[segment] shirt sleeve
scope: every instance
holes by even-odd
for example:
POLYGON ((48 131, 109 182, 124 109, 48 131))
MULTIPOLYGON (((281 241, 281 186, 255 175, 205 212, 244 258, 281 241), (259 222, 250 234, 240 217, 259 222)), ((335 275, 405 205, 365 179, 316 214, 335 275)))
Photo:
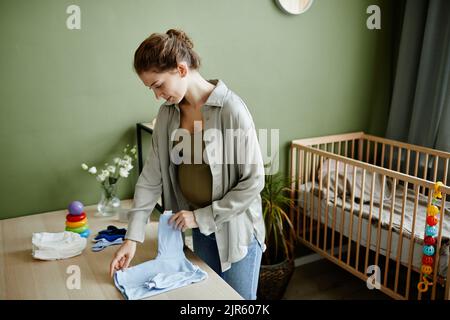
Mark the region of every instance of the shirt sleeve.
POLYGON ((155 126, 153 131, 150 148, 142 171, 136 183, 132 207, 128 212, 128 228, 124 239, 128 239, 140 242, 144 242, 145 236, 145 228, 151 213, 154 209, 158 200, 162 193, 162 180, 158 144, 158 124, 160 120, 161 107, 160 109, 155 126))
POLYGON ((203 234, 208 235, 220 229, 221 225, 238 215, 244 213, 263 189, 265 184, 265 172, 260 147, 257 139, 256 132, 252 118, 245 105, 242 105, 241 111, 235 116, 233 127, 239 129, 238 137, 235 149, 237 153, 241 152, 245 153, 244 161, 239 161, 237 165, 239 174, 239 182, 231 189, 219 200, 213 201, 211 205, 194 210, 193 212, 200 230, 203 234))

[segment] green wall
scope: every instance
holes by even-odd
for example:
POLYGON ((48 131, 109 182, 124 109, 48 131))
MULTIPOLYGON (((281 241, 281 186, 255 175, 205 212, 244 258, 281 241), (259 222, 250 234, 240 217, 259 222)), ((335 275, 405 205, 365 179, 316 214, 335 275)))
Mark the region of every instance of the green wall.
MULTIPOLYGON (((290 16, 281 12, 272 0, 98 0, 94 1, 82 0, 0 0, 0 7, 0 102, 0 147, 1 153, 0 218, 5 218, 62 209, 77 198, 87 205, 98 203, 101 191, 95 179, 79 168, 82 161, 99 166, 110 159, 127 144, 135 144, 135 123, 149 121, 155 116, 160 104, 151 92, 142 85, 132 70, 132 56, 139 43, 152 32, 163 32, 172 27, 182 28, 191 36, 204 64, 200 72, 208 79, 220 78, 247 102, 258 128, 280 128, 281 170, 288 168, 288 141, 296 138, 362 130, 383 135, 389 100, 391 2, 382 0, 316 0, 308 12, 299 16, 290 16), (366 7, 371 4, 379 4, 382 10, 382 30, 375 31, 366 29, 366 7), (66 29, 67 8, 71 3, 81 6, 81 30, 66 29)), ((121 181, 120 193, 121 199, 132 198, 137 175, 136 170, 128 179, 121 181)))

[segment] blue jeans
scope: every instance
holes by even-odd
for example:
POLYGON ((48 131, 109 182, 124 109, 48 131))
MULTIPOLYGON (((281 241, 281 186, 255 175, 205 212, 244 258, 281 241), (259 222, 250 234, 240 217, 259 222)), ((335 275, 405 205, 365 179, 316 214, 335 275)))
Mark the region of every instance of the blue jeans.
POLYGON ((246 300, 256 300, 256 295, 260 269, 262 254, 262 249, 255 237, 249 246, 247 255, 238 262, 232 263, 231 268, 224 272, 221 271, 221 267, 215 235, 214 233, 206 236, 200 232, 198 228, 192 229, 193 245, 195 254, 205 262, 218 274, 234 289, 246 300))

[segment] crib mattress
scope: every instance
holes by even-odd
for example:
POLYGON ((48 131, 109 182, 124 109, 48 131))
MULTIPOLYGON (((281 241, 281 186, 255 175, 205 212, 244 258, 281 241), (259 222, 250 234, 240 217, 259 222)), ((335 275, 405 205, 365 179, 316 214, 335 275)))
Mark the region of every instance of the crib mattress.
MULTIPOLYGON (((389 227, 391 219, 391 212, 392 198, 383 200, 383 210, 379 210, 381 206, 379 199, 374 199, 371 217, 370 236, 370 249, 375 251, 377 247, 378 224, 381 219, 379 253, 385 257, 389 249, 389 257, 396 260, 399 250, 401 250, 400 260, 402 264, 408 265, 410 252, 411 238, 414 247, 413 252, 412 267, 416 270, 420 270, 422 256, 424 233, 426 218, 427 200, 425 196, 419 194, 419 200, 417 206, 415 221, 414 236, 412 234, 414 203, 414 196, 413 191, 408 189, 405 205, 405 211, 402 232, 400 236, 401 220, 402 216, 403 186, 397 185, 394 204, 394 210, 392 217, 391 245, 388 249, 389 227), (401 241, 401 248, 398 246, 401 241)), ((344 226, 342 232, 346 237, 350 237, 350 220, 353 220, 352 224, 351 239, 356 242, 358 235, 360 208, 360 204, 355 201, 352 213, 351 206, 351 198, 347 198, 343 207, 343 197, 336 196, 335 231, 341 232, 341 217, 344 216, 344 226)), ((313 208, 313 219, 318 220, 319 202, 319 185, 315 181, 313 192, 311 190, 312 183, 300 185, 298 202, 302 209, 301 214, 305 212, 307 216, 311 217, 311 197, 314 201, 313 208)), ((447 273, 449 252, 450 234, 450 216, 447 201, 442 229, 442 236, 439 263, 439 275, 445 277, 447 273)), ((320 205, 321 223, 325 224, 325 218, 328 214, 327 226, 333 228, 333 213, 335 205, 335 197, 333 191, 329 191, 329 202, 326 201, 326 190, 321 190, 320 205)), ((363 202, 361 216, 361 228, 360 245, 367 247, 369 235, 368 228, 370 213, 370 200, 363 202)))

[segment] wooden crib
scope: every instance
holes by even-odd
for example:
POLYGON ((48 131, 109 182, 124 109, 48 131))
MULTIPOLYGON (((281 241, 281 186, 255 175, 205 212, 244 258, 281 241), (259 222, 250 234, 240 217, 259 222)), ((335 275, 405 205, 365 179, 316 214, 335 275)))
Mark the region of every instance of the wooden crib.
POLYGON ((290 157, 291 197, 295 204, 291 210, 290 215, 301 243, 368 283, 368 287, 375 288, 396 299, 449 299, 450 215, 446 197, 450 192, 447 181, 450 153, 369 135, 361 132, 294 140, 291 144, 290 157), (438 217, 433 270, 427 292, 419 291, 418 283, 424 280, 421 270, 426 225, 427 207, 431 205, 436 180, 444 183, 436 189, 443 194, 438 206, 440 210, 438 217))

